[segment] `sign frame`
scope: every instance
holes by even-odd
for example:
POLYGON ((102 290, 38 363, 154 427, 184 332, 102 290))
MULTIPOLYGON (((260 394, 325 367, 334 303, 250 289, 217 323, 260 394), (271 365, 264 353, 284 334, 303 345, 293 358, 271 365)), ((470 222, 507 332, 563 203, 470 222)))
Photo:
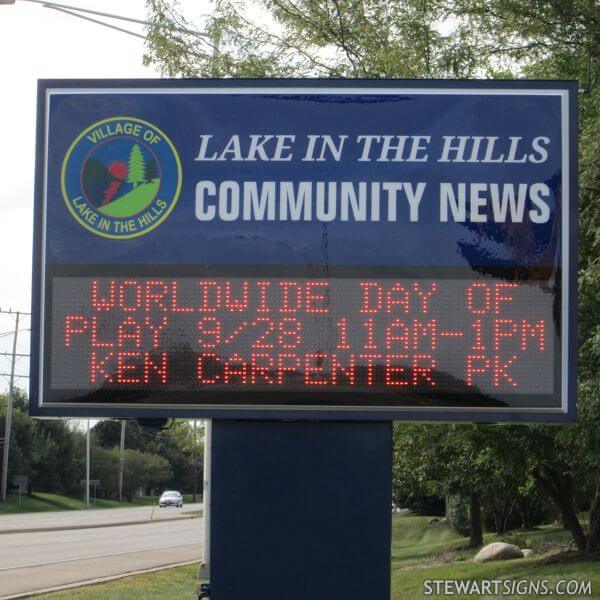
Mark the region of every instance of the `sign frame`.
POLYGON ((31 347, 30 413, 36 417, 193 418, 328 420, 380 421, 397 420, 426 421, 563 423, 576 420, 577 366, 577 228, 578 214, 577 99, 578 87, 576 81, 520 80, 353 80, 310 79, 260 80, 172 80, 174 79, 105 80, 39 80, 38 85, 36 147, 31 347), (313 406, 256 406, 206 407, 199 405, 149 405, 52 403, 43 402, 40 373, 43 366, 40 362, 43 340, 44 279, 45 275, 45 212, 46 158, 49 94, 53 91, 95 91, 102 93, 116 89, 133 89, 141 91, 159 88, 166 91, 216 88, 224 92, 235 89, 256 90, 260 88, 291 93, 314 89, 321 93, 330 90, 334 93, 343 89, 359 93, 391 91, 424 90, 428 93, 449 93, 504 94, 512 92, 532 94, 561 94, 563 145, 563 179, 569 183, 562 193, 562 349, 562 408, 556 409, 413 406, 389 407, 325 406, 321 408, 313 406))

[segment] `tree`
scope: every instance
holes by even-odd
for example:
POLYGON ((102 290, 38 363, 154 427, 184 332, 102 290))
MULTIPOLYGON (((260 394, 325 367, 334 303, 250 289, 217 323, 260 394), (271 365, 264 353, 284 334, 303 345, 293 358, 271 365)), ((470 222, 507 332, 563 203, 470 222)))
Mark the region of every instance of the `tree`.
MULTIPOLYGON (((38 421, 28 415, 28 401, 24 392, 17 390, 15 395, 12 426, 11 445, 9 460, 8 480, 10 483, 15 475, 26 475, 30 480, 29 491, 41 490, 73 495, 79 491, 79 482, 84 472, 84 435, 67 421, 38 421)), ((6 396, 0 394, 0 437, 4 436, 6 408, 6 396)))
POLYGON ((141 149, 138 144, 134 144, 131 150, 129 158, 127 181, 132 184, 135 189, 138 184, 145 181, 145 160, 141 149))
POLYGON ((167 458, 171 466, 172 478, 168 481, 168 485, 177 489, 193 490, 194 472, 194 456, 199 460, 202 456, 202 449, 201 438, 199 434, 201 430, 197 430, 195 435, 190 421, 179 420, 173 422, 169 428, 161 431, 155 435, 148 438, 147 451, 167 458))
MULTIPOLYGON (((120 445, 121 426, 119 420, 105 420, 97 423, 93 428, 93 434, 98 444, 102 447, 109 449, 120 445)), ((126 420, 125 433, 127 447, 143 451, 147 450, 147 444, 143 429, 136 420, 126 420)))
POLYGON ((50 490, 69 495, 79 493, 79 483, 84 476, 85 470, 85 435, 66 421, 36 421, 36 434, 34 439, 35 449, 34 459, 32 465, 31 477, 37 490, 50 490))
POLYGON ((562 428, 530 427, 523 448, 532 459, 532 472, 539 485, 561 513, 564 526, 570 530, 579 551, 594 552, 600 549, 600 439, 598 431, 600 410, 598 377, 600 373, 600 326, 597 315, 600 308, 600 264, 597 250, 600 237, 600 95, 597 84, 600 73, 600 12, 597 0, 504 1, 499 0, 454 0, 453 13, 472 27, 473 35, 470 43, 478 47, 486 58, 486 73, 544 78, 577 79, 584 92, 579 95, 580 145, 580 160, 579 333, 580 347, 579 370, 579 417, 576 426, 562 428), (586 533, 578 515, 581 506, 589 508, 589 524, 586 533))
MULTIPOLYGON (((156 454, 166 459, 170 465, 171 477, 163 483, 171 487, 183 490, 190 490, 193 486, 194 469, 193 462, 194 453, 201 461, 202 453, 201 429, 197 430, 195 441, 192 424, 187 421, 174 421, 168 429, 151 433, 143 429, 136 420, 126 420, 126 448, 145 453, 156 454)), ((120 446, 120 422, 115 420, 106 420, 97 423, 93 429, 94 436, 99 446, 108 449, 120 446)))
MULTIPOLYGON (((125 454, 123 486, 124 496, 128 502, 132 502, 137 491, 141 488, 147 491, 151 488, 163 486, 173 476, 169 462, 164 458, 155 454, 126 449, 125 454)), ((98 446, 94 446, 92 454, 92 471, 94 478, 99 479, 101 492, 107 497, 116 497, 118 490, 118 478, 120 451, 118 447, 109 449, 98 446)))
POLYGON ((394 443, 393 484, 396 489, 411 490, 418 494, 423 492, 437 496, 459 495, 468 500, 470 521, 469 533, 471 546, 476 547, 482 544, 482 505, 492 505, 500 499, 513 499, 527 491, 532 482, 529 463, 522 453, 521 439, 527 430, 522 427, 489 425, 411 425, 398 423, 394 429, 394 443))
POLYGON ((212 3, 213 11, 204 17, 205 26, 199 28, 186 19, 175 2, 164 0, 147 0, 148 16, 153 25, 148 30, 148 52, 144 58, 145 64, 155 64, 165 75, 189 77, 305 77, 312 76, 335 77, 466 77, 474 74, 479 62, 477 53, 462 41, 470 34, 466 27, 453 35, 443 35, 441 25, 447 17, 446 3, 440 0, 260 0, 250 3, 256 10, 248 11, 248 2, 242 4, 233 0, 216 0, 212 3), (263 24, 263 20, 248 17, 252 13, 265 13, 276 22, 276 27, 263 24), (180 27, 206 31, 208 36, 182 32, 180 27))
MULTIPOLYGON (((23 401, 24 394, 17 389, 13 408, 10 451, 9 457, 7 482, 9 486, 15 475, 25 475, 32 479, 34 470, 33 466, 36 458, 36 424, 21 407, 26 406, 23 401)), ((0 396, 0 438, 4 439, 5 431, 7 402, 8 398, 4 394, 0 396)))
POLYGON ((119 463, 120 459, 119 452, 119 448, 105 448, 94 443, 91 450, 91 478, 99 480, 98 491, 106 498, 118 498, 118 483, 119 463))
MULTIPOLYGON (((160 486, 167 482, 172 476, 171 468, 168 461, 164 458, 154 454, 144 453, 135 450, 125 449, 124 480, 123 491, 128 502, 132 502, 136 492, 140 488, 147 488, 160 486)), ((118 456, 118 449, 116 448, 111 451, 118 456)))
POLYGON ((152 159, 150 159, 147 164, 145 181, 148 183, 157 178, 158 176, 156 165, 155 161, 152 159))

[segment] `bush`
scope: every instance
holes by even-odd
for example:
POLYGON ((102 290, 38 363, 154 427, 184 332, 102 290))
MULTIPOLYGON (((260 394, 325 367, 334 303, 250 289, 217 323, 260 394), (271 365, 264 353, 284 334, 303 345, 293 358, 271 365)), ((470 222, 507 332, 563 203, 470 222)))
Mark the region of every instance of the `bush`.
POLYGON ((470 531, 469 498, 460 494, 452 494, 447 496, 446 513, 451 527, 456 531, 462 535, 468 536, 470 531))
POLYGON ((444 499, 439 497, 415 494, 405 494, 399 493, 394 498, 396 505, 402 508, 409 509, 417 514, 429 516, 441 516, 445 514, 445 504, 444 499))
MULTIPOLYGON (((173 476, 169 462, 164 458, 155 454, 126 449, 124 459, 123 490, 124 496, 128 502, 132 502, 136 491, 141 487, 146 489, 162 486, 173 476)), ((94 477, 100 481, 100 492, 106 498, 118 498, 118 478, 120 455, 119 447, 108 449, 94 446, 92 465, 94 477)))

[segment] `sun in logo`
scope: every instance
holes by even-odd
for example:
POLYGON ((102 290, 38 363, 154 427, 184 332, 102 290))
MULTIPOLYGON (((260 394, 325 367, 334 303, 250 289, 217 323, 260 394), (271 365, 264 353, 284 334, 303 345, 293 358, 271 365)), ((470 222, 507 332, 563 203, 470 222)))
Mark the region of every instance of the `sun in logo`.
POLYGON ((63 196, 68 210, 81 225, 94 233, 108 238, 125 239, 140 236, 154 229, 167 218, 177 202, 181 188, 181 164, 173 143, 163 132, 148 122, 129 117, 114 117, 91 125, 77 137, 65 155, 61 176, 63 196))

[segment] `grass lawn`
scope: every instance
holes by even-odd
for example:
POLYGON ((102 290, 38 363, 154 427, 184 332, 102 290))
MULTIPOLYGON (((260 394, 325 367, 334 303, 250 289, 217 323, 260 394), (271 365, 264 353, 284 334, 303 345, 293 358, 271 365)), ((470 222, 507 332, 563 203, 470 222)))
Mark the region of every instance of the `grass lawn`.
MULTIPOLYGON (((85 508, 85 504, 82 498, 73 498, 51 493, 40 493, 42 492, 28 496, 24 494, 21 497, 21 506, 19 506, 19 501, 18 494, 9 494, 7 503, 0 503, 0 515, 28 512, 53 511, 60 510, 76 510, 85 508)), ((158 502, 158 498, 144 497, 135 497, 133 503, 122 502, 107 500, 97 499, 95 504, 91 503, 91 508, 103 509, 108 508, 140 506, 148 506, 158 502)))
POLYGON ((197 563, 183 567, 163 570, 148 574, 129 577, 99 585, 88 586, 42 596, 54 600, 136 600, 159 599, 164 600, 165 598, 193 600, 198 568, 197 563))
MULTIPOLYGON (((485 535, 485 543, 504 541, 533 549, 537 552, 531 558, 486 563, 477 565, 471 561, 476 552, 467 548, 467 539, 453 532, 447 527, 436 525, 427 525, 428 518, 402 514, 393 518, 392 559, 392 600, 400 600, 406 598, 447 598, 448 596, 424 595, 424 581, 454 579, 469 580, 498 579, 527 580, 532 581, 546 579, 550 587, 561 579, 591 580, 593 594, 584 598, 600 599, 600 563, 591 561, 559 564, 542 564, 539 559, 541 554, 559 546, 565 547, 571 538, 570 534, 558 526, 546 525, 534 530, 514 532, 505 536, 485 535)), ((502 596, 522 600, 542 597, 538 595, 502 596)), ((454 595, 453 598, 474 598, 470 596, 454 595)), ((497 597, 481 595, 475 597, 491 599, 497 597)))
MULTIPOLYGON (((184 503, 184 504, 188 504, 192 503, 193 499, 193 495, 191 494, 183 493, 182 495, 184 503)), ((201 495, 197 493, 196 502, 201 502, 202 500, 201 495)))
MULTIPOLYGON (((427 524, 428 518, 405 514, 393 516, 392 556, 392 600, 410 600, 418 598, 439 598, 448 596, 424 595, 424 580, 444 579, 479 580, 483 579, 548 580, 550 585, 561 579, 592 580, 592 595, 584 597, 600 600, 600 563, 592 561, 557 564, 541 564, 539 555, 552 547, 563 546, 571 539, 568 534, 557 526, 546 526, 530 531, 520 531, 502 539, 488 534, 485 543, 505 539, 536 550, 536 554, 530 558, 488 563, 477 565, 470 561, 476 552, 466 549, 467 539, 455 533, 445 526, 427 524)), ((168 597, 193 599, 197 573, 197 564, 148 574, 124 578, 113 582, 47 595, 53 600, 148 600, 168 597)), ((453 598, 485 598, 490 600, 497 596, 464 596, 454 595, 453 598)), ((522 600, 541 597, 519 595, 510 597, 522 600)))

